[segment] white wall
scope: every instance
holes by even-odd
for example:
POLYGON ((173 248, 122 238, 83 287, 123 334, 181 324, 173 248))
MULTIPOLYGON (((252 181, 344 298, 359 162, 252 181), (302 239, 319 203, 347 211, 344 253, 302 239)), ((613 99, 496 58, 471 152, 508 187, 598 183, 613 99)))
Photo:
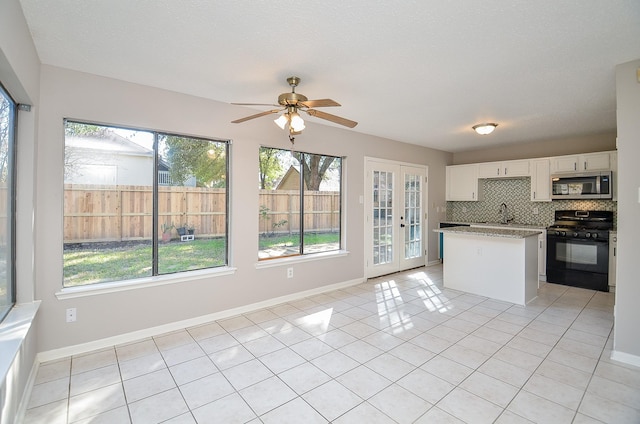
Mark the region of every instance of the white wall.
MULTIPOLYGON (((346 188, 344 194, 348 256, 296 264, 293 279, 287 279, 285 266, 256 270, 258 238, 258 190, 256 177, 259 146, 264 145, 289 149, 290 145, 287 135, 266 118, 233 125, 232 120, 253 113, 253 110, 181 94, 48 66, 43 66, 41 82, 41 107, 39 133, 42 140, 38 153, 37 201, 40 207, 36 219, 36 266, 38 270, 35 296, 43 302, 39 319, 39 349, 48 351, 184 320, 331 284, 362 279, 364 274, 364 249, 363 206, 359 202, 359 196, 364 194, 364 157, 369 156, 427 165, 430 170, 430 202, 444 206, 444 167, 451 159, 451 154, 313 123, 309 118, 304 134, 296 138, 295 147, 303 151, 346 157, 345 168, 346 188), (55 294, 62 286, 62 238, 63 118, 67 118, 232 140, 231 165, 231 265, 238 268, 235 275, 182 282, 175 284, 59 301, 55 294), (78 320, 70 325, 65 322, 65 308, 76 307, 78 320)), ((430 231, 438 222, 434 215, 429 222, 429 261, 437 258, 436 235, 430 231)))
MULTIPOLYGON (((16 272, 17 302, 25 305, 25 308, 37 309, 37 305, 27 305, 34 300, 34 233, 33 222, 35 203, 35 175, 36 123, 38 114, 39 82, 40 63, 28 29, 18 0, 2 0, 0 4, 0 80, 16 102, 33 105, 32 112, 18 112, 16 226, 18 235, 16 249, 16 272)), ((21 322, 24 333, 20 332, 13 328, 4 328, 0 324, 0 360, 3 370, 8 369, 8 374, 0 373, 0 422, 14 422, 11 418, 15 415, 27 385, 37 351, 36 327, 30 326, 26 322, 18 320, 20 314, 13 310, 5 322, 21 322), (4 332, 10 332, 11 337, 2 337, 4 332)))
POLYGON ((638 223, 640 216, 640 168, 638 164, 640 157, 640 85, 637 72, 640 67, 640 60, 619 65, 616 70, 617 116, 618 138, 618 169, 619 173, 618 186, 618 249, 616 303, 616 319, 613 358, 640 366, 640 339, 639 335, 640 319, 640 281, 638 275, 638 259, 640 255, 640 227, 638 223))

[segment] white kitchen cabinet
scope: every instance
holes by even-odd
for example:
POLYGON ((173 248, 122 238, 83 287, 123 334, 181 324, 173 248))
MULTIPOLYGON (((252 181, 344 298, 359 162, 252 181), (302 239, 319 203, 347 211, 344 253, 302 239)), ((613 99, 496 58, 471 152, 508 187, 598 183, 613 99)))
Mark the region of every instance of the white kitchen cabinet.
POLYGON ((595 153, 576 155, 560 156, 551 158, 551 173, 553 174, 558 173, 582 171, 607 171, 611 169, 611 161, 610 152, 600 152, 595 153))
POLYGON ((615 292, 617 273, 617 232, 611 230, 609 240, 609 264, 608 283, 610 292, 615 292))
POLYGON ((479 163, 478 174, 479 178, 502 178, 525 177, 530 175, 530 167, 529 160, 518 160, 516 161, 490 162, 484 163, 479 163))
POLYGON ((550 189, 551 185, 550 174, 550 162, 548 157, 544 159, 540 159, 532 160, 530 165, 531 169, 531 201, 551 201, 551 193, 550 189))
POLYGON ((476 201, 483 196, 479 193, 478 174, 478 164, 471 164, 467 165, 455 165, 446 167, 446 201, 476 201))

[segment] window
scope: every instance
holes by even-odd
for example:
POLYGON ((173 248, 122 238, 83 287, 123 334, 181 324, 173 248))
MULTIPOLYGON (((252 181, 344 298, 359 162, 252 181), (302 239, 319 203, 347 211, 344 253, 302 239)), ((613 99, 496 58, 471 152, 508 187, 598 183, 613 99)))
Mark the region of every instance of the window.
POLYGON ((0 321, 4 318, 15 303, 15 230, 14 208, 15 200, 15 189, 14 185, 15 175, 15 162, 14 155, 16 120, 16 104, 0 84, 0 321))
POLYGON ((338 157, 306 153, 262 147, 259 154, 259 232, 259 259, 265 259, 340 250, 341 242, 341 181, 342 159, 338 157))
POLYGON ((64 217, 64 287, 124 280, 227 265, 228 247, 227 204, 228 154, 229 142, 154 132, 65 121, 64 217))

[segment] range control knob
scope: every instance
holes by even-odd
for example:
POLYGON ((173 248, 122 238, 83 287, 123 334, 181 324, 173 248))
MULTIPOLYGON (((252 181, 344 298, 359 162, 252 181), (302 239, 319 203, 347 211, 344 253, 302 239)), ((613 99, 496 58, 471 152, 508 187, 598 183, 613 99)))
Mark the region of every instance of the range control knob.
POLYGON ((598 234, 596 233, 595 233, 590 236, 594 239, 598 238, 598 234))
POLYGON ((591 237, 591 233, 587 232, 585 235, 586 238, 590 238, 591 237))
POLYGON ((572 236, 577 238, 579 235, 579 233, 578 232, 574 232, 573 234, 574 235, 572 236))

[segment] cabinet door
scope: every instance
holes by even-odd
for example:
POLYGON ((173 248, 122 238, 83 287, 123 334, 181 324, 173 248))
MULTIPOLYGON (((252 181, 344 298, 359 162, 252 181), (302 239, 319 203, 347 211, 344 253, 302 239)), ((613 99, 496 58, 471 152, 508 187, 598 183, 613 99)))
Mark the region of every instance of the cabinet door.
POLYGON ((446 201, 478 201, 478 164, 472 164, 470 165, 459 165, 446 167, 446 201))
POLYGON ((502 176, 503 172, 502 163, 498 162, 490 162, 486 163, 479 163, 478 168, 478 178, 494 178, 502 176))
POLYGON ((611 170, 610 155, 608 152, 606 153, 586 154, 581 156, 579 165, 581 169, 586 171, 611 170))
POLYGON ((512 161, 504 162, 502 168, 504 177, 515 177, 530 176, 530 162, 527 160, 522 160, 520 161, 512 161))
POLYGON ((531 161, 531 201, 551 201, 550 190, 551 181, 550 180, 550 164, 549 159, 541 159, 537 160, 531 161))
POLYGON ((551 173, 568 172, 578 171, 578 160, 579 160, 578 156, 561 156, 552 158, 551 159, 551 173))

